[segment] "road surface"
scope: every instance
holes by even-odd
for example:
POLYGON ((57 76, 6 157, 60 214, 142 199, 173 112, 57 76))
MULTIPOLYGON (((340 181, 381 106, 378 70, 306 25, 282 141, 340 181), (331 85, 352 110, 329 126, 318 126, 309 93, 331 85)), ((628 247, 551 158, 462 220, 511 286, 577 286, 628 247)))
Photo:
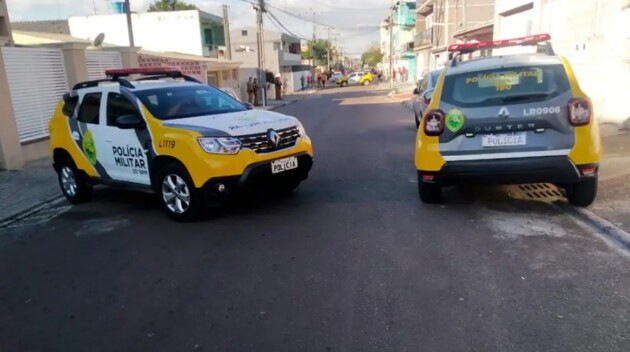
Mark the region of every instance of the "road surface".
POLYGON ((315 164, 310 177, 291 198, 264 198, 249 206, 234 206, 215 212, 197 224, 172 223, 163 215, 151 194, 99 189, 92 203, 72 207, 64 202, 0 232, 0 351, 485 351, 606 351, 630 351, 630 263, 628 256, 573 220, 566 212, 547 202, 516 199, 514 188, 456 188, 445 191, 446 203, 427 206, 419 203, 413 159, 415 128, 411 112, 373 87, 331 88, 279 110, 300 117, 315 145, 315 164))

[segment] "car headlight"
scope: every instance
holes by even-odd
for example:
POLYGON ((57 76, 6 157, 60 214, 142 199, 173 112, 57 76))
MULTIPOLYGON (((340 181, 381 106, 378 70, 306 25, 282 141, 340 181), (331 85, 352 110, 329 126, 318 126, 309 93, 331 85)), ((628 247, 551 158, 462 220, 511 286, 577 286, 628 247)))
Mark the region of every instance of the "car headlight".
POLYGON ((241 147, 241 142, 237 138, 229 137, 199 137, 198 141, 200 145, 206 152, 216 154, 236 154, 240 151, 241 147))
POLYGON ((298 127, 298 133, 301 138, 308 138, 308 137, 304 128, 302 124, 298 122, 297 129, 298 127))

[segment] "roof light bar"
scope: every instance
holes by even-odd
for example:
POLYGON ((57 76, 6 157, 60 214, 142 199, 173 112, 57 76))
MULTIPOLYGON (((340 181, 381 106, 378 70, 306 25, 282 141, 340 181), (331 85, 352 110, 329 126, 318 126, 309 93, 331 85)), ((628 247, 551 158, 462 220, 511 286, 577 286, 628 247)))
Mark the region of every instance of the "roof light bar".
POLYGON ((551 38, 549 34, 537 34, 539 35, 534 35, 516 38, 492 41, 472 43, 456 44, 450 45, 448 48, 448 52, 459 52, 468 53, 479 50, 489 48, 498 48, 514 46, 534 45, 545 41, 549 41, 551 38))
POLYGON ((111 77, 125 77, 129 76, 133 74, 148 75, 157 75, 180 74, 181 76, 181 71, 176 67, 165 66, 163 67, 139 67, 131 68, 113 69, 109 69, 105 71, 106 76, 111 77))

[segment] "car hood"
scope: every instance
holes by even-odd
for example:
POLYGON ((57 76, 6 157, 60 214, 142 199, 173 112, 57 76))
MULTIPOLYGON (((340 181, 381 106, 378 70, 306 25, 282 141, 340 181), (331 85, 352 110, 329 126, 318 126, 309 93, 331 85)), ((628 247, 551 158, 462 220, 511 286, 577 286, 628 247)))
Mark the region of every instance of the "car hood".
POLYGON ((164 126, 168 127, 186 129, 200 132, 204 136, 222 137, 225 136, 239 136, 266 132, 270 129, 278 130, 293 127, 298 125, 299 121, 294 117, 270 111, 260 110, 255 109, 240 112, 228 113, 213 115, 208 115, 177 119, 164 121, 164 126))

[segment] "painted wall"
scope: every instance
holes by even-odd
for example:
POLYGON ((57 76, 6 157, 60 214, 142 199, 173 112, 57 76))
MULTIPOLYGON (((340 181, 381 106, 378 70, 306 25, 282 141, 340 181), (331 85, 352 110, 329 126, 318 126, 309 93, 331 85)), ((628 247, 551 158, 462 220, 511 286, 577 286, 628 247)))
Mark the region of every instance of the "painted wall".
MULTIPOLYGON (((195 10, 189 11, 159 12, 132 14, 132 19, 135 45, 151 51, 177 52, 202 56, 203 52, 202 30, 201 32, 199 12, 195 10)), ((79 38, 92 40, 100 33, 105 33, 105 42, 116 45, 125 46, 129 45, 128 35, 125 15, 120 14, 92 16, 82 16, 72 17, 68 19, 71 35, 79 38)))

